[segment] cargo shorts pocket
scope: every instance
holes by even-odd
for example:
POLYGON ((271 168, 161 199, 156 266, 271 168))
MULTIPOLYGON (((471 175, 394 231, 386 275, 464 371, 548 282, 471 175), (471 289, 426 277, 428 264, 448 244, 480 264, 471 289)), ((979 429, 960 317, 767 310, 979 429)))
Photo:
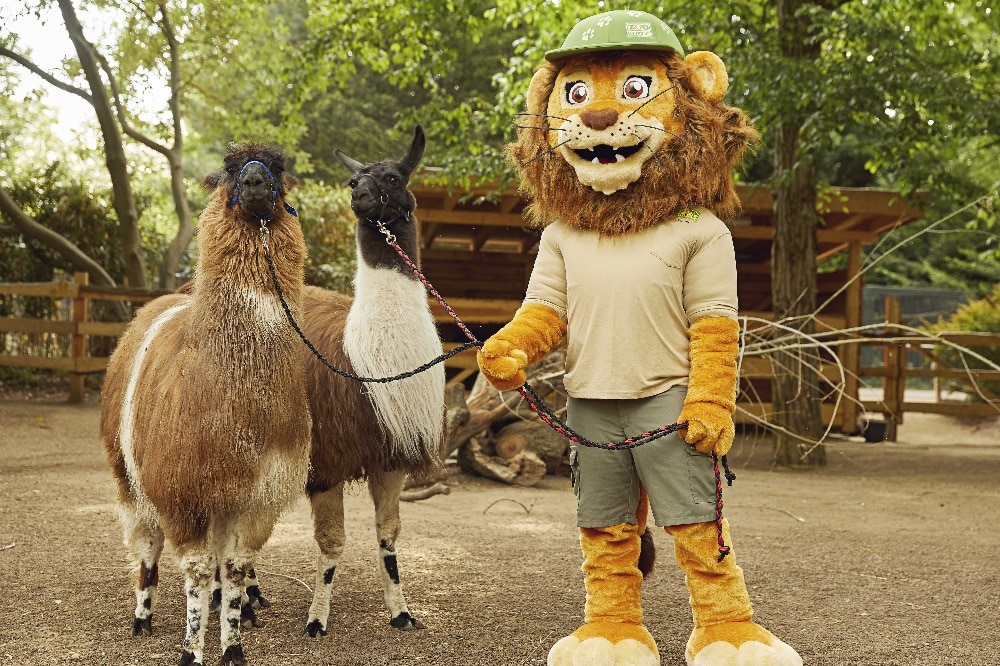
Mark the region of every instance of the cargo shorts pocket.
POLYGON ((572 488, 575 495, 578 499, 580 496, 580 481, 579 458, 576 447, 571 447, 569 455, 570 475, 572 488))
POLYGON ((687 465, 691 498, 696 503, 716 503, 716 488, 712 455, 698 452, 693 446, 684 445, 688 454, 687 465))

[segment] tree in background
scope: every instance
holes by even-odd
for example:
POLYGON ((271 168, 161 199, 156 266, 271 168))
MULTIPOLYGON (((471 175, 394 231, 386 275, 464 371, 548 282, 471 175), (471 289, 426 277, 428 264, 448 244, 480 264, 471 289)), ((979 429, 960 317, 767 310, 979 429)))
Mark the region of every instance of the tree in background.
MULTIPOLYGON (((204 2, 193 5, 158 0, 136 3, 125 0, 95 3, 79 0, 78 4, 99 7, 105 16, 117 20, 114 30, 119 47, 100 49, 86 37, 72 0, 57 0, 66 30, 76 48, 77 60, 67 63, 60 77, 44 71, 19 51, 2 44, 11 38, 0 33, 0 54, 17 63, 50 85, 81 97, 93 106, 101 131, 105 160, 114 191, 114 207, 120 224, 122 253, 126 260, 126 284, 143 289, 147 283, 132 172, 129 166, 124 136, 163 156, 168 164, 170 194, 177 222, 175 235, 159 259, 159 287, 175 288, 177 272, 194 233, 188 188, 185 179, 185 103, 199 92, 223 87, 220 78, 226 75, 230 102, 236 105, 238 92, 271 109, 282 87, 281 48, 247 48, 247 44, 285 45, 283 22, 275 20, 261 3, 204 2), (168 92, 161 109, 143 107, 145 100, 164 97, 157 87, 165 81, 168 92), (206 67, 206 63, 221 63, 223 67, 206 67)), ((205 111, 202 103, 202 118, 217 120, 232 131, 230 139, 297 142, 299 130, 270 122, 267 113, 242 114, 230 106, 205 111)), ((51 6, 49 0, 39 0, 23 11, 51 6)))

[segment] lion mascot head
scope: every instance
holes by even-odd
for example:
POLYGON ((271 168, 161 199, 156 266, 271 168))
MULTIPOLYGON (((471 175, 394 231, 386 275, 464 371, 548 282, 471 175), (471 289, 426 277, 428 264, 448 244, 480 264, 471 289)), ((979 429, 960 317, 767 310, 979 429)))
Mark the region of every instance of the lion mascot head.
POLYGON ((528 212, 534 222, 543 225, 557 218, 571 226, 611 235, 633 232, 658 224, 684 208, 705 207, 722 219, 731 219, 741 210, 731 174, 747 148, 759 136, 744 112, 721 103, 728 88, 727 70, 719 57, 705 50, 685 55, 673 31, 660 19, 644 12, 618 9, 581 21, 568 35, 561 48, 546 53, 547 62, 536 71, 527 90, 526 121, 519 124, 518 139, 506 149, 520 170, 522 189, 531 201, 528 212))

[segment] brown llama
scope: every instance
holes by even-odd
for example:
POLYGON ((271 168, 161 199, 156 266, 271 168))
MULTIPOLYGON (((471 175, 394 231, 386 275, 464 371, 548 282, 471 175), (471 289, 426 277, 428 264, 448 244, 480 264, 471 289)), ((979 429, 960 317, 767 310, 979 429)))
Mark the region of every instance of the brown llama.
MULTIPOLYGON (((307 350, 306 374, 313 421, 311 467, 307 487, 314 517, 315 537, 320 550, 314 594, 305 631, 311 636, 326 635, 333 577, 345 545, 344 490, 347 483, 366 479, 375 510, 379 576, 392 627, 408 630, 424 627, 408 610, 400 584, 395 545, 400 532, 399 501, 406 473, 421 476, 437 466, 445 416, 444 392, 445 375, 442 363, 414 376, 387 383, 361 383, 333 372, 307 350)), ((407 372, 441 355, 442 347, 428 304, 425 290, 376 226, 381 222, 412 261, 418 261, 419 236, 413 195, 406 189, 411 174, 423 154, 425 138, 419 125, 407 154, 400 160, 363 164, 337 151, 338 158, 351 170, 352 208, 357 218, 356 232, 358 259, 354 297, 314 287, 305 289, 303 332, 332 366, 367 378, 384 378, 407 372)))
POLYGON ((198 260, 193 291, 162 296, 139 310, 110 360, 102 391, 101 437, 118 486, 118 501, 126 544, 136 563, 137 575, 133 635, 150 635, 158 575, 158 563, 165 537, 176 551, 185 580, 187 610, 180 666, 202 664, 213 577, 221 570, 221 663, 239 665, 246 663, 241 644, 241 610, 246 576, 281 513, 300 493, 307 477, 311 421, 306 397, 301 343, 286 319, 264 255, 269 251, 280 287, 293 313, 300 316, 306 251, 300 225, 285 197, 291 178, 285 172, 285 158, 277 149, 254 144, 232 149, 225 157, 224 170, 206 177, 202 185, 214 193, 200 218, 198 260))

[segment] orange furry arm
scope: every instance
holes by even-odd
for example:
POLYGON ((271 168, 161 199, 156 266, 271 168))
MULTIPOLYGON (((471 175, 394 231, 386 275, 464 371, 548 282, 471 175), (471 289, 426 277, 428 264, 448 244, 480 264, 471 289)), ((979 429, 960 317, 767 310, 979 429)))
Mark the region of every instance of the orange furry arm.
POLYGON ((719 456, 725 455, 732 446, 735 430, 732 416, 735 409, 735 397, 737 378, 737 360, 739 349, 739 323, 729 317, 703 317, 692 324, 689 330, 689 346, 690 368, 688 390, 683 408, 677 422, 687 422, 687 429, 681 433, 687 443, 693 445, 701 453, 714 453, 719 456))
POLYGON ((478 353, 477 358, 480 369, 494 387, 501 391, 519 388, 526 380, 525 368, 541 359, 561 341, 566 331, 566 324, 552 308, 540 304, 530 303, 521 306, 515 314, 513 320, 488 339, 478 353))

